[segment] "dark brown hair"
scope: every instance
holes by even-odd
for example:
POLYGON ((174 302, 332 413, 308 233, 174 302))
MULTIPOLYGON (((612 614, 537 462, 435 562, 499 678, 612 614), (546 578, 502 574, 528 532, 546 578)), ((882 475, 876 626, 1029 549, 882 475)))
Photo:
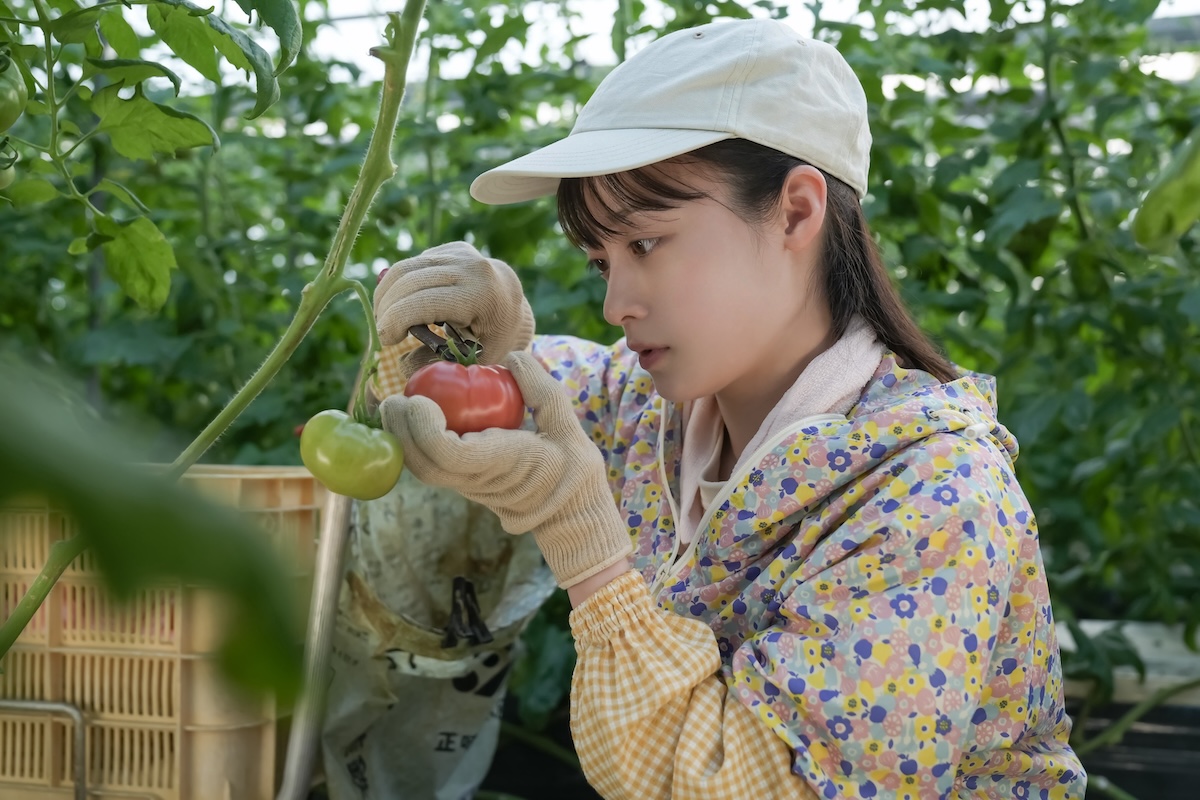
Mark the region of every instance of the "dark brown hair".
MULTIPOLYGON (((855 191, 844 182, 822 171, 828 187, 823 243, 822 280, 836 338, 842 337, 854 315, 860 315, 872 328, 881 342, 896 354, 905 367, 925 370, 944 382, 957 378, 957 371, 913 320, 889 275, 872 236, 855 191)), ((597 249, 617 236, 620 228, 629 226, 632 213, 661 211, 710 196, 672 179, 652 166, 606 176, 562 179, 557 194, 559 221, 569 241, 580 248, 597 249)), ((804 161, 747 140, 733 139, 712 144, 670 161, 707 168, 730 189, 731 209, 750 225, 763 225, 776 213, 787 175, 804 161)))

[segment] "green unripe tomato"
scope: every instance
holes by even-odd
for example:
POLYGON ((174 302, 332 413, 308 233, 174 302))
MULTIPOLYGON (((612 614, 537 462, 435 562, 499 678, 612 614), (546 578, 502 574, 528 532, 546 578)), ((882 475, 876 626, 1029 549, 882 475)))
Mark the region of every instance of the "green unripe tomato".
POLYGON ((305 424, 300 436, 301 459, 308 470, 330 491, 364 501, 382 497, 395 486, 403 468, 403 448, 391 433, 356 422, 349 414, 339 410, 329 409, 316 414, 305 424))
POLYGON ((28 99, 27 89, 23 78, 15 66, 11 64, 0 76, 0 133, 8 130, 24 112, 28 99))
POLYGON ((15 166, 11 165, 10 166, 0 169, 0 190, 3 190, 7 188, 14 182, 16 174, 15 166))

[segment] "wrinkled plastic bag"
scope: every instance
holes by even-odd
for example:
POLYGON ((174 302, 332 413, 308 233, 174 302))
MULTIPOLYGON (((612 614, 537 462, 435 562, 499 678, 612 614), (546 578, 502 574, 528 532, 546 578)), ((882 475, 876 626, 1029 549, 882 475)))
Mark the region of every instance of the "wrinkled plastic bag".
POLYGON ((471 797, 486 776, 496 749, 505 689, 522 630, 557 586, 532 537, 506 534, 493 512, 449 490, 423 485, 406 470, 394 490, 380 499, 354 504, 331 661, 332 676, 322 734, 324 768, 330 800, 406 800, 410 798, 453 800, 471 797))

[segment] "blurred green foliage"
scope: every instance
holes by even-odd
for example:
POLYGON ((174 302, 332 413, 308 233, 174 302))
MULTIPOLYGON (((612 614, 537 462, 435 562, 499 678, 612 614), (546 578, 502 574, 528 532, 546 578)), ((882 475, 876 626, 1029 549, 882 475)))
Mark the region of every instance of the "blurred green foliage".
MULTIPOLYGON (((176 582, 219 590, 231 601, 217 659, 224 673, 245 690, 272 694, 283 709, 292 706, 301 686, 303 629, 298 596, 277 553, 271 551, 262 534, 236 511, 218 506, 143 461, 136 432, 116 429, 96 416, 73 383, 52 372, 37 370, 7 354, 0 353, 0 370, 6 379, 0 390, 0 502, 20 497, 42 497, 77 521, 77 533, 71 539, 53 542, 49 553, 59 575, 83 548, 91 548, 115 598, 126 601, 148 587, 176 582)), ((20 627, 0 637, 0 653, 6 652, 20 632, 20 627)), ((29 619, 34 610, 12 617, 29 619)))

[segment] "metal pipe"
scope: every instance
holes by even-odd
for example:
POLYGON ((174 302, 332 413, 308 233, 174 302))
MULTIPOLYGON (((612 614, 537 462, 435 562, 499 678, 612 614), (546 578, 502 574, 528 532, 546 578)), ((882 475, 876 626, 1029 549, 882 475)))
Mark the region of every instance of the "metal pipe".
POLYGON ((330 492, 322 516, 320 536, 314 569, 314 583, 309 613, 309 623, 305 646, 304 687, 293 716, 281 786, 276 800, 305 800, 314 768, 328 685, 328 670, 339 595, 344 567, 345 547, 348 536, 352 501, 348 497, 330 492))
POLYGON ((87 800, 86 759, 86 741, 85 722, 82 712, 77 706, 62 702, 31 700, 0 700, 0 710, 28 711, 63 714, 70 717, 74 724, 74 772, 75 800, 87 800))

